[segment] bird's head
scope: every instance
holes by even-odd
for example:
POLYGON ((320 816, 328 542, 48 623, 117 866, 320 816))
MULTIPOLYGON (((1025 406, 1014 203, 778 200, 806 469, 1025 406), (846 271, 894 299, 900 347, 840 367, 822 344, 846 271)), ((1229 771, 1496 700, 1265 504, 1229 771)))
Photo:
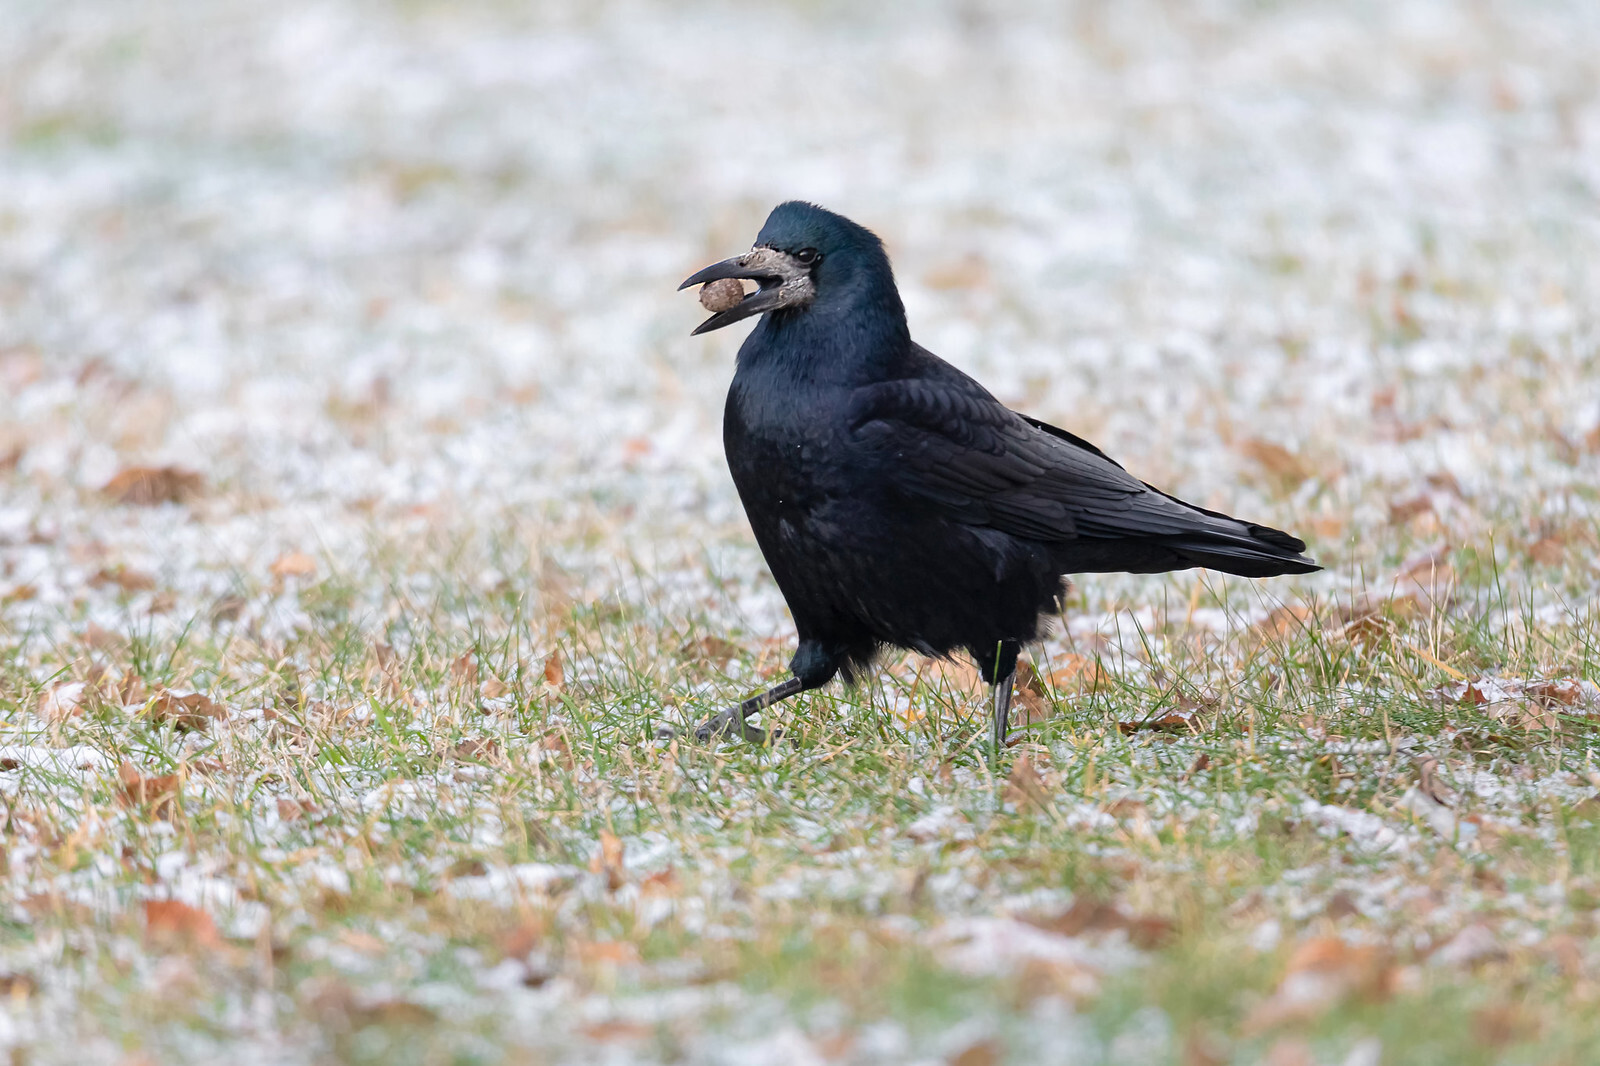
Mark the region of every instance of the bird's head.
POLYGON ((684 280, 679 289, 727 278, 754 280, 759 286, 731 308, 715 313, 692 332, 698 335, 759 314, 776 311, 797 312, 857 302, 862 297, 889 305, 904 318, 887 256, 877 235, 851 220, 810 203, 789 200, 771 211, 750 252, 710 265, 684 280))

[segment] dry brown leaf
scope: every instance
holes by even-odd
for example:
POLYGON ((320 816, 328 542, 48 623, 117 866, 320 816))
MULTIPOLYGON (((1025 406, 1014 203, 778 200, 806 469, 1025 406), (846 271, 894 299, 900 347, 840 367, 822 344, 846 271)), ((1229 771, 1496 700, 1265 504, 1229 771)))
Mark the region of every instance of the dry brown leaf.
POLYGON ((11 1000, 14 1004, 27 999, 37 991, 38 983, 30 974, 15 972, 0 973, 0 999, 11 1000))
POLYGON ((144 902, 145 938, 153 945, 164 949, 183 948, 215 949, 222 946, 222 937, 212 917, 204 911, 177 900, 148 900, 144 902))
POLYGON ((1301 943, 1289 958, 1282 981, 1269 999, 1257 1006, 1245 1021, 1244 1030, 1247 1034, 1257 1034, 1280 1025, 1312 1020, 1353 996, 1376 1001, 1386 996, 1392 988, 1393 972, 1391 956, 1385 949, 1372 945, 1351 945, 1338 937, 1324 936, 1309 939, 1301 943))
POLYGON ((590 941, 577 943, 572 950, 579 960, 588 964, 632 965, 638 962, 640 957, 636 946, 626 941, 590 941))
POLYGON ((200 494, 204 489, 204 479, 196 473, 171 465, 159 467, 128 467, 120 471, 103 487, 102 492, 121 504, 152 506, 164 503, 182 503, 200 494))
POLYGON ((143 591, 153 589, 156 584, 155 578, 149 574, 118 565, 113 567, 103 567, 88 579, 90 587, 99 588, 108 585, 114 585, 128 592, 143 591))
POLYGON ((207 730, 213 720, 225 720, 227 716, 226 708, 203 694, 198 692, 179 695, 163 688, 150 702, 147 715, 154 722, 171 724, 180 731, 200 732, 207 730))
POLYGON ((307 805, 299 801, 285 797, 279 797, 276 801, 276 807, 280 820, 287 822, 296 821, 310 810, 307 805))
POLYGON ((452 680, 456 685, 467 688, 475 687, 478 683, 478 676, 479 670, 475 654, 470 650, 453 660, 450 669, 450 675, 452 680))
POLYGON ((1097 660, 1079 654, 1067 654, 1054 661, 1048 677, 1052 688, 1065 691, 1093 691, 1109 681, 1109 676, 1097 660))
POLYGON ((969 254, 960 258, 935 264, 924 274, 923 283, 934 290, 967 290, 981 288, 990 282, 990 272, 986 261, 978 255, 969 254))
POLYGON ((1297 486, 1311 477, 1314 471, 1303 459, 1277 443, 1260 438, 1248 438, 1237 445, 1239 451, 1289 488, 1297 486))
POLYGON ((1024 726, 1037 724, 1046 720, 1053 713, 1054 708, 1047 695, 1032 664, 1026 660, 1019 660, 1016 665, 1014 677, 1013 706, 1014 720, 1017 725, 1024 726))
POLYGON ((1584 694, 1583 686, 1576 680, 1547 680, 1545 681, 1531 681, 1524 686, 1523 691, 1527 697, 1546 705, 1574 706, 1582 701, 1584 694))
POLYGON ((394 699, 403 696, 405 691, 403 664, 393 646, 385 642, 378 642, 372 647, 376 666, 376 682, 380 690, 387 698, 394 699))
POLYGON ((1003 1061, 1003 1052, 998 1043, 991 1039, 985 1038, 973 1042, 947 1059, 948 1066, 996 1066, 1003 1061))
POLYGON ((1167 733, 1198 732, 1201 720, 1201 715, 1198 709, 1194 710, 1179 708, 1165 711, 1142 720, 1118 722, 1118 730, 1124 735, 1131 735, 1140 731, 1150 731, 1167 733))
POLYGON ((681 889, 681 885, 673 867, 669 866, 644 877, 640 883, 640 892, 644 895, 676 896, 681 889))
POLYGON ((113 630, 103 627, 91 621, 85 628, 83 637, 84 643, 90 648, 101 651, 120 652, 127 647, 127 638, 113 630))
POLYGON ((493 762, 499 758, 500 747, 497 741, 491 738, 480 738, 462 741, 453 748, 455 758, 462 761, 493 762))
POLYGON ((560 732, 552 731, 541 738, 539 750, 548 754, 551 759, 570 768, 574 766, 574 761, 567 738, 560 732))
POLYGON ((1431 756, 1425 756, 1418 759, 1415 764, 1418 775, 1418 788, 1430 799, 1437 804, 1448 807, 1452 805, 1455 795, 1452 789, 1439 779, 1438 772, 1439 767, 1438 760, 1431 756))
POLYGON ((485 699, 496 699, 506 694, 509 690, 505 683, 496 677, 488 677, 480 686, 480 696, 485 699))
POLYGON ((125 671, 117 682, 111 685, 101 684, 100 689, 103 698, 122 707, 143 704, 148 697, 143 679, 130 668, 125 671))
POLYGON ((50 685, 41 692, 37 702, 36 712, 40 718, 51 724, 57 724, 73 717, 82 716, 84 703, 89 687, 83 682, 58 682, 50 685))
POLYGON ((1255 640, 1268 642, 1286 639, 1308 631, 1308 621, 1311 617, 1311 609, 1304 605, 1285 605, 1274 609, 1263 619, 1252 627, 1252 634, 1255 640))
POLYGON ((1029 756, 1023 755, 1017 758, 1008 777, 1004 795, 1005 801, 1015 804, 1019 809, 1031 807, 1044 808, 1049 807, 1050 797, 1046 784, 1029 756))
POLYGON ((546 659, 543 666, 543 673, 545 684, 555 691, 560 692, 564 687, 564 668, 560 652, 556 651, 551 653, 546 659))
POLYGON ((637 1022, 620 1019, 611 1019, 604 1021, 587 1023, 579 1027, 577 1031, 587 1040, 598 1043, 636 1042, 648 1039, 656 1034, 656 1030, 650 1026, 637 1022))
POLYGON ((1103 812, 1114 818, 1131 818, 1147 814, 1147 807, 1142 801, 1129 797, 1122 797, 1103 807, 1103 812))
POLYGON ((1093 933, 1124 931, 1133 945, 1143 950, 1155 949, 1169 942, 1177 931, 1173 923, 1163 918, 1147 915, 1129 915, 1114 903, 1079 895, 1065 912, 1051 916, 1026 918, 1029 924, 1064 936, 1075 937, 1093 933))
POLYGON ((1501 960, 1507 957, 1507 951, 1494 931, 1482 923, 1473 923, 1463 928, 1429 957, 1429 965, 1469 968, 1489 962, 1501 960))
POLYGON ((624 846, 621 840, 609 831, 602 830, 599 835, 600 850, 591 861, 590 868, 592 872, 604 875, 608 890, 616 892, 626 881, 624 865, 624 846))
POLYGON ((1295 1036, 1288 1036, 1277 1039, 1267 1051, 1264 1061, 1264 1066, 1317 1066, 1317 1061, 1310 1044, 1303 1038, 1295 1036))
POLYGON ((741 654, 741 648, 732 642, 715 635, 707 635, 687 642, 678 649, 678 658, 688 662, 701 662, 710 664, 720 668, 741 654))
POLYGON ((541 944, 545 938, 547 932, 544 922, 535 916, 521 921, 502 932, 497 939, 497 947, 503 957, 512 958, 521 958, 526 956, 541 944))
POLYGON ((1421 494, 1398 501, 1391 501, 1388 508, 1388 517, 1391 524, 1398 525, 1404 524, 1423 514, 1432 513, 1434 509, 1431 495, 1421 494))
POLYGON ((1533 543, 1528 550, 1530 557, 1539 563, 1548 566, 1556 566, 1561 564, 1565 557, 1566 545, 1560 538, 1547 536, 1541 538, 1533 543))
POLYGON ((118 767, 118 798, 126 805, 145 809, 156 817, 165 820, 170 820, 175 811, 176 803, 181 781, 180 774, 170 774, 144 777, 131 762, 124 760, 118 767))
POLYGON ((317 571, 316 561, 309 555, 298 551, 282 555, 273 562, 269 569, 272 576, 280 581, 292 578, 308 578, 314 576, 317 571))

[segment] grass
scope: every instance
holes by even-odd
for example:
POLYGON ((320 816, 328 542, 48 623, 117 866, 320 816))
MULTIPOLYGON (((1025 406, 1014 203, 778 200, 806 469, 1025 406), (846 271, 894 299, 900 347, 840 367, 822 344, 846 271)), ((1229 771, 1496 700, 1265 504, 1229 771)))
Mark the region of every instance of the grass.
POLYGON ((1433 565, 1452 579, 1355 614, 1343 596, 1243 623, 1261 587, 1208 580, 1192 604, 1235 616, 1221 633, 1195 627, 1179 581, 1143 584, 1155 608, 1100 649, 1095 670, 1060 671, 1074 653, 1060 636, 1039 650, 1035 720, 997 775, 981 756, 983 699, 965 672, 894 658, 872 687, 801 697, 776 713, 788 739, 773 749, 654 741, 660 723, 682 724, 782 671, 784 648, 726 621, 734 588, 712 581, 700 610, 673 610, 665 583, 638 578, 597 603, 526 595, 541 575, 515 571, 487 591, 449 576, 473 562, 459 546, 442 551, 426 594, 395 577, 380 594, 343 575, 245 591, 303 611, 303 627, 281 643, 204 615, 142 634, 136 594, 123 594, 128 636, 44 643, 39 633, 8 633, 0 688, 10 765, 6 833, 15 895, 7 918, 12 995, 69 1026, 83 1046, 176 1061, 241 1041, 355 1062, 494 1062, 594 1048, 668 1061, 796 1030, 840 1062, 900 1053, 992 1056, 962 1061, 1343 1061, 1380 1041, 1384 1062, 1582 1061, 1596 1034, 1587 940, 1600 894, 1600 809, 1590 800, 1598 721, 1585 697, 1475 704, 1450 695, 1461 677, 1596 679, 1593 607, 1542 623, 1506 584, 1465 585, 1462 576, 1496 572, 1484 554, 1463 549, 1433 565), (201 690, 227 710, 201 732, 152 718, 160 690, 201 690), (89 682, 76 713, 45 722, 42 679, 89 682), (117 767, 175 778, 175 795, 132 797, 117 767), (144 902, 167 897, 196 907, 165 920, 144 902), (1482 950, 1450 951, 1467 927, 1482 927, 1482 950), (135 676, 144 693, 126 705, 109 690, 135 676), (1304 1003, 1292 991, 1296 973, 1323 982, 1304 1003))

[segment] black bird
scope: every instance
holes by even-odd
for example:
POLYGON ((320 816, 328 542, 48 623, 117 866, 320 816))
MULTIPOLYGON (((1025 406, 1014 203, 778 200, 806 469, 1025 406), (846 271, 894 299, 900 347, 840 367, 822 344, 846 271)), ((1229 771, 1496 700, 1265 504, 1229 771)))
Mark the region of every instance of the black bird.
POLYGON ((1155 573, 1203 566, 1250 578, 1316 571, 1302 541, 1284 532, 1197 507, 1142 483, 1088 442, 1064 430, 1007 409, 977 382, 912 341, 887 254, 872 231, 815 205, 794 200, 772 210, 750 252, 695 272, 680 288, 726 279, 754 279, 757 288, 692 331, 701 334, 759 314, 763 317, 741 346, 724 414, 725 455, 756 539, 792 613, 799 639, 790 679, 706 721, 696 732, 701 739, 733 731, 760 743, 767 737, 745 719, 780 700, 842 677, 855 683, 886 644, 940 657, 966 650, 993 689, 995 752, 1005 745, 1014 668, 1022 645, 1040 637, 1045 616, 1058 612, 1067 574, 1091 572, 1155 573))

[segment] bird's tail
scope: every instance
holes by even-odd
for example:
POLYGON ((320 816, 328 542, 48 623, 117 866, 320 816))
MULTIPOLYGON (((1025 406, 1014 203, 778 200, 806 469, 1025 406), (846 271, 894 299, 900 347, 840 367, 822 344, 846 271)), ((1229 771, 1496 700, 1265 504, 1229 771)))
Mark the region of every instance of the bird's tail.
POLYGON ((1306 543, 1285 532, 1258 524, 1239 522, 1239 534, 1200 531, 1161 538, 1162 544, 1190 566, 1198 566, 1246 577, 1263 577, 1314 572, 1322 568, 1304 554, 1306 543))

